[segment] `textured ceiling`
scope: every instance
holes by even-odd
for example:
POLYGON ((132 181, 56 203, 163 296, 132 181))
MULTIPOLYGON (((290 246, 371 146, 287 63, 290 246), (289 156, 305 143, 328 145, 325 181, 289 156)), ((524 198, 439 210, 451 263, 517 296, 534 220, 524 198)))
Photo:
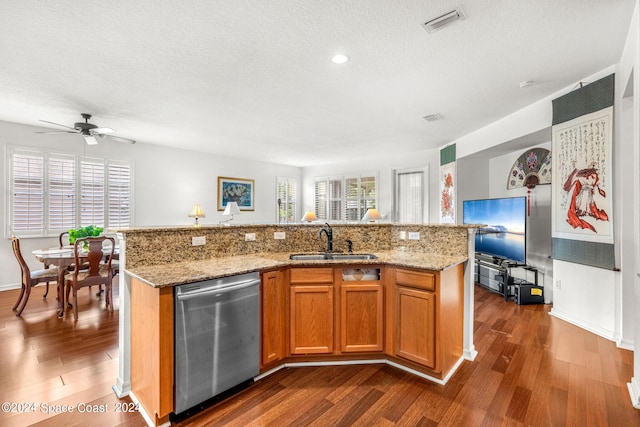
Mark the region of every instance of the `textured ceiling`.
POLYGON ((275 0, 253 1, 242 0, 54 1, 3 1, 0 18, 0 120, 43 126, 38 118, 68 125, 81 120, 80 112, 93 113, 92 123, 118 130, 116 135, 142 142, 299 166, 315 165, 391 151, 413 151, 437 147, 473 131, 619 61, 636 0, 398 0, 275 0), (461 5, 467 19, 428 35, 419 24, 461 5), (336 52, 347 53, 352 61, 334 66, 329 59, 336 52), (437 112, 444 116, 442 121, 428 122, 421 117, 437 112), (520 90, 519 82, 531 79, 536 84, 520 90))

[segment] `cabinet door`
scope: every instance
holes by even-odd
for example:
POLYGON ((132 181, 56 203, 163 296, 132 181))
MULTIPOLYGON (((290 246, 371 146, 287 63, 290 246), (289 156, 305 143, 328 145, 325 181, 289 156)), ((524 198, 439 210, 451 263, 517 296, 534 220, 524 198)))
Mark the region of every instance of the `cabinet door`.
POLYGON ((325 285, 296 285, 290 287, 290 354, 324 354, 333 352, 333 343, 334 339, 333 326, 334 309, 333 304, 333 286, 325 285))
POLYGON ((353 284, 342 283, 340 290, 340 336, 342 352, 358 352, 383 351, 383 289, 381 284, 353 284))
POLYGON ((396 341, 396 355, 431 368, 435 368, 436 343, 435 334, 435 295, 430 292, 401 286, 397 286, 396 299, 396 326, 397 330, 396 341))
POLYGON ((266 272, 262 275, 261 292, 261 323, 262 327, 261 332, 261 366, 280 360, 285 356, 286 347, 285 332, 285 284, 283 278, 283 274, 279 271, 266 272))

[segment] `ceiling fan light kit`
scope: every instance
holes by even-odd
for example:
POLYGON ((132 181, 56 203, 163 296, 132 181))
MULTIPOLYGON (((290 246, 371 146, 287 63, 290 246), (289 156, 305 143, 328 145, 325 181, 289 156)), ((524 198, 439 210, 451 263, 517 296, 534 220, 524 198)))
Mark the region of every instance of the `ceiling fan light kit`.
POLYGON ((42 122, 51 124, 69 129, 65 131, 55 131, 35 132, 45 134, 64 133, 77 133, 82 135, 87 145, 97 145, 98 141, 96 137, 102 138, 108 136, 116 141, 131 144, 135 144, 135 140, 119 137, 117 137, 110 135, 116 132, 114 129, 107 127, 98 127, 97 125, 87 122, 93 115, 85 113, 81 113, 81 115, 85 121, 75 123, 73 127, 71 127, 57 123, 45 120, 39 120, 42 122))

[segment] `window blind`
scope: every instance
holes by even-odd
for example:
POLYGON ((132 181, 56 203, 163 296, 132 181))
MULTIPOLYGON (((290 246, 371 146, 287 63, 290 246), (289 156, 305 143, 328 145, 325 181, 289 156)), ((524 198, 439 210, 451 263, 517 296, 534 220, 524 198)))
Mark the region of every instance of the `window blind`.
POLYGON ((44 228, 44 157, 40 154, 23 154, 15 153, 11 158, 11 167, 12 177, 11 181, 12 189, 11 194, 12 198, 11 209, 11 228, 14 235, 17 231, 24 235, 35 234, 44 228))
POLYGON ((105 170, 104 163, 98 163, 90 161, 82 161, 80 165, 81 170, 80 179, 80 185, 81 189, 80 194, 81 199, 80 206, 80 218, 81 226, 94 225, 104 227, 105 201, 105 170))
POLYGON ((374 208, 377 202, 376 177, 372 175, 351 175, 349 176, 323 177, 318 177, 314 179, 314 191, 315 213, 319 219, 328 221, 332 220, 359 221, 369 208, 374 208))
POLYGON ((290 223, 295 222, 297 217, 296 206, 296 180, 292 178, 281 177, 277 177, 277 213, 276 218, 278 223, 290 223))
POLYGON ((75 227, 76 221, 76 179, 75 162, 73 157, 53 157, 48 160, 48 230, 66 230, 75 227))
POLYGON ((26 150, 14 147, 9 147, 8 161, 10 197, 7 207, 8 225, 8 233, 23 236, 43 237, 81 226, 92 225, 107 227, 127 227, 131 225, 132 215, 132 189, 131 185, 132 167, 125 161, 115 161, 103 159, 86 159, 76 155, 53 153, 42 150, 26 150))
POLYGON ((112 163, 108 165, 108 179, 107 184, 108 194, 107 201, 108 223, 110 227, 129 227, 131 222, 131 169, 129 165, 125 164, 116 164, 112 163))

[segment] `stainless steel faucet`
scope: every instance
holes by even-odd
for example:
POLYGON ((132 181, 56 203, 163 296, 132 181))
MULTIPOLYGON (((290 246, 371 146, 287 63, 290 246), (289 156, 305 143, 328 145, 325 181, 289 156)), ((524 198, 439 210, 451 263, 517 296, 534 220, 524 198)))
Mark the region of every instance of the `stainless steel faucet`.
POLYGON ((327 237, 327 245, 326 252, 333 252, 333 237, 332 230, 331 226, 327 223, 325 223, 326 227, 322 228, 319 232, 318 237, 321 240, 323 232, 327 237))

